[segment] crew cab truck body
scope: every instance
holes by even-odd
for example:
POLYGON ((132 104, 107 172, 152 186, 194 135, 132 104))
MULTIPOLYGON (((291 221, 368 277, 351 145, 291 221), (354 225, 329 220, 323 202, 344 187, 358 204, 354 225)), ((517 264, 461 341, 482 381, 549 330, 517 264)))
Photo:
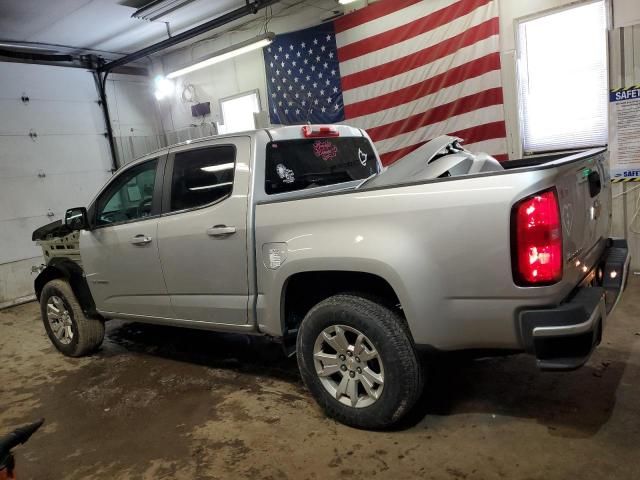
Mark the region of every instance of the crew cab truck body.
POLYGON ((380 428, 396 423, 416 401, 422 390, 423 374, 418 350, 504 349, 530 352, 542 369, 567 370, 582 366, 600 340, 605 320, 625 287, 629 262, 626 241, 610 239, 611 194, 604 150, 500 164, 487 155, 466 152, 455 137, 439 137, 383 171, 377 154, 365 132, 347 126, 297 126, 208 138, 174 146, 149 155, 122 168, 99 193, 88 208, 69 209, 64 224, 46 226, 33 233, 43 247, 48 264, 34 283, 47 332, 59 351, 76 357, 98 347, 104 334, 104 320, 115 318, 212 330, 271 336, 297 352, 302 377, 318 402, 332 416, 355 427, 380 428))

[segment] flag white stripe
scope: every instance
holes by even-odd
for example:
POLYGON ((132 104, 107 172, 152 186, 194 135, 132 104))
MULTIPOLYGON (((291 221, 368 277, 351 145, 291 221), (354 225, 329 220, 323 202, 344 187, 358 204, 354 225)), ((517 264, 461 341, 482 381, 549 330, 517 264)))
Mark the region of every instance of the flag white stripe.
POLYGON ((501 81, 500 72, 496 70, 474 78, 471 78, 460 83, 425 96, 414 101, 371 114, 349 119, 349 122, 359 126, 358 127, 367 129, 383 125, 406 118, 412 115, 422 113, 435 107, 449 103, 464 96, 472 95, 481 92, 490 88, 501 87, 501 81))
POLYGON ((491 139, 469 144, 468 145, 463 143, 463 147, 473 152, 482 152, 487 153, 491 155, 498 155, 507 153, 506 138, 499 138, 497 139, 491 139))
MULTIPOLYGON (((451 117, 441 122, 434 123, 400 135, 376 142, 375 144, 380 154, 382 154, 420 143, 448 132, 453 132, 497 121, 504 120, 504 113, 502 105, 494 105, 463 114, 451 117)), ((352 126, 361 127, 356 122, 348 122, 352 126)))
POLYGON ((340 72, 343 77, 367 70, 373 66, 381 65, 407 56, 442 42, 486 21, 489 17, 486 11, 491 7, 491 3, 477 9, 470 13, 444 25, 412 38, 340 63, 340 72))
POLYGON ((450 55, 443 57, 423 66, 383 80, 356 88, 343 91, 344 104, 348 105, 396 91, 425 81, 432 77, 469 62, 475 59, 483 57, 498 50, 498 36, 495 35, 457 51, 450 55))
POLYGON ((411 21, 424 17, 436 11, 456 3, 457 0, 429 0, 428 5, 428 12, 425 6, 425 2, 420 2, 382 17, 373 20, 336 34, 336 38, 338 47, 344 46, 358 41, 365 40, 370 37, 398 27, 402 27, 411 21))

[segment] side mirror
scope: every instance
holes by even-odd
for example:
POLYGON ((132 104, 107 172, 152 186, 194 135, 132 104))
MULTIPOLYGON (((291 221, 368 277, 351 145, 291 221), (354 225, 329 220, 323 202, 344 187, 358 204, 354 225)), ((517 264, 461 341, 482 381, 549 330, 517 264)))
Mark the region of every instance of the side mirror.
POLYGON ((75 207, 77 208, 67 209, 65 216, 65 224, 70 230, 75 231, 86 229, 89 229, 87 210, 85 207, 75 207))

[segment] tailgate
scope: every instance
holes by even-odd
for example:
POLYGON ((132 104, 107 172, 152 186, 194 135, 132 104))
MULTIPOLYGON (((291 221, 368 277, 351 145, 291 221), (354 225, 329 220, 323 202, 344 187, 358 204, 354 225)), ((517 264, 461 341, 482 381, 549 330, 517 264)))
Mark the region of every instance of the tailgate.
POLYGON ((604 151, 596 151, 591 155, 587 155, 582 160, 573 162, 559 168, 559 174, 556 181, 563 232, 564 281, 578 280, 594 267, 604 249, 610 231, 611 191, 609 174, 604 151))

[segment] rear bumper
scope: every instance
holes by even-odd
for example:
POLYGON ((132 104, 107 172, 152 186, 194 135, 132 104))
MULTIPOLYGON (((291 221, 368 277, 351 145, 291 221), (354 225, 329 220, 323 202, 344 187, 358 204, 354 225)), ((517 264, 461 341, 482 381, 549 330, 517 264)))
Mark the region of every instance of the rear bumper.
POLYGON ((518 319, 521 341, 526 351, 536 356, 538 367, 545 370, 572 370, 580 367, 588 360, 595 347, 600 343, 607 316, 616 306, 626 286, 629 270, 630 258, 626 239, 611 239, 597 266, 588 274, 582 283, 569 298, 558 306, 546 308, 521 311, 518 319))

